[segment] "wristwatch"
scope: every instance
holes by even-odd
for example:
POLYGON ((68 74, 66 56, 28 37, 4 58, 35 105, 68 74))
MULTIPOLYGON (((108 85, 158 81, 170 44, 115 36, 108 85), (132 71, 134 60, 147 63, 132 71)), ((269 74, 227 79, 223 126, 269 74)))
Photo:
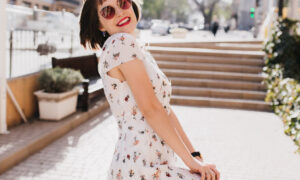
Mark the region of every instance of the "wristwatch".
POLYGON ((191 155, 194 157, 198 156, 202 159, 203 159, 201 153, 198 151, 194 151, 196 152, 192 152, 191 155))

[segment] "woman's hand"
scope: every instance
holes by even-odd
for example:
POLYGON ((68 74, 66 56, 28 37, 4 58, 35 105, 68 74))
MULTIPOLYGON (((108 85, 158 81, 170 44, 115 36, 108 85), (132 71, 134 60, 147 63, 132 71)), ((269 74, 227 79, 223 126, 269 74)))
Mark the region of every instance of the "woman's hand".
POLYGON ((200 158, 198 159, 194 158, 186 165, 190 168, 190 172, 195 173, 199 173, 201 176, 201 180, 219 180, 220 178, 220 174, 218 170, 217 170, 215 165, 213 164, 202 162, 204 161, 200 158))

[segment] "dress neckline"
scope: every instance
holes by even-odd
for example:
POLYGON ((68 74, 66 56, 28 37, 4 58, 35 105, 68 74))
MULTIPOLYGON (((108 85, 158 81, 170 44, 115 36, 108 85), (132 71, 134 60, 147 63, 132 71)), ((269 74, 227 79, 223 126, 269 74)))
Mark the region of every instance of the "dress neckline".
POLYGON ((146 45, 146 43, 145 42, 141 42, 141 40, 128 33, 124 32, 119 32, 111 35, 110 36, 105 42, 103 45, 104 48, 108 42, 112 40, 112 37, 119 35, 122 36, 120 35, 124 34, 128 35, 134 38, 138 43, 140 48, 144 49, 146 45))

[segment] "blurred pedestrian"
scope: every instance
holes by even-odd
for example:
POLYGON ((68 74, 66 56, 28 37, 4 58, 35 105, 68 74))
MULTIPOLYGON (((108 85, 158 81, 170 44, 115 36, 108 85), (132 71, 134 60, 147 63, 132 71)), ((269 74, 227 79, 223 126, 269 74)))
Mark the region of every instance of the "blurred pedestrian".
POLYGON ((236 29, 237 27, 237 14, 233 14, 230 21, 230 29, 231 31, 236 29))
POLYGON ((225 33, 227 33, 228 32, 230 28, 230 24, 228 22, 224 28, 225 33))
POLYGON ((217 32, 218 31, 219 25, 219 24, 218 20, 216 16, 213 17, 212 28, 211 29, 213 34, 214 34, 215 37, 217 32))

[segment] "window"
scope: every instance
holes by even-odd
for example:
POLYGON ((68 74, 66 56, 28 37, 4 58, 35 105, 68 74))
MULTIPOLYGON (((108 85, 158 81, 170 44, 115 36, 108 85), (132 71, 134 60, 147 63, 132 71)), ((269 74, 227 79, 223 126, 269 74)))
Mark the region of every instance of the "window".
POLYGON ((8 3, 11 4, 16 4, 16 0, 9 0, 8 3))

